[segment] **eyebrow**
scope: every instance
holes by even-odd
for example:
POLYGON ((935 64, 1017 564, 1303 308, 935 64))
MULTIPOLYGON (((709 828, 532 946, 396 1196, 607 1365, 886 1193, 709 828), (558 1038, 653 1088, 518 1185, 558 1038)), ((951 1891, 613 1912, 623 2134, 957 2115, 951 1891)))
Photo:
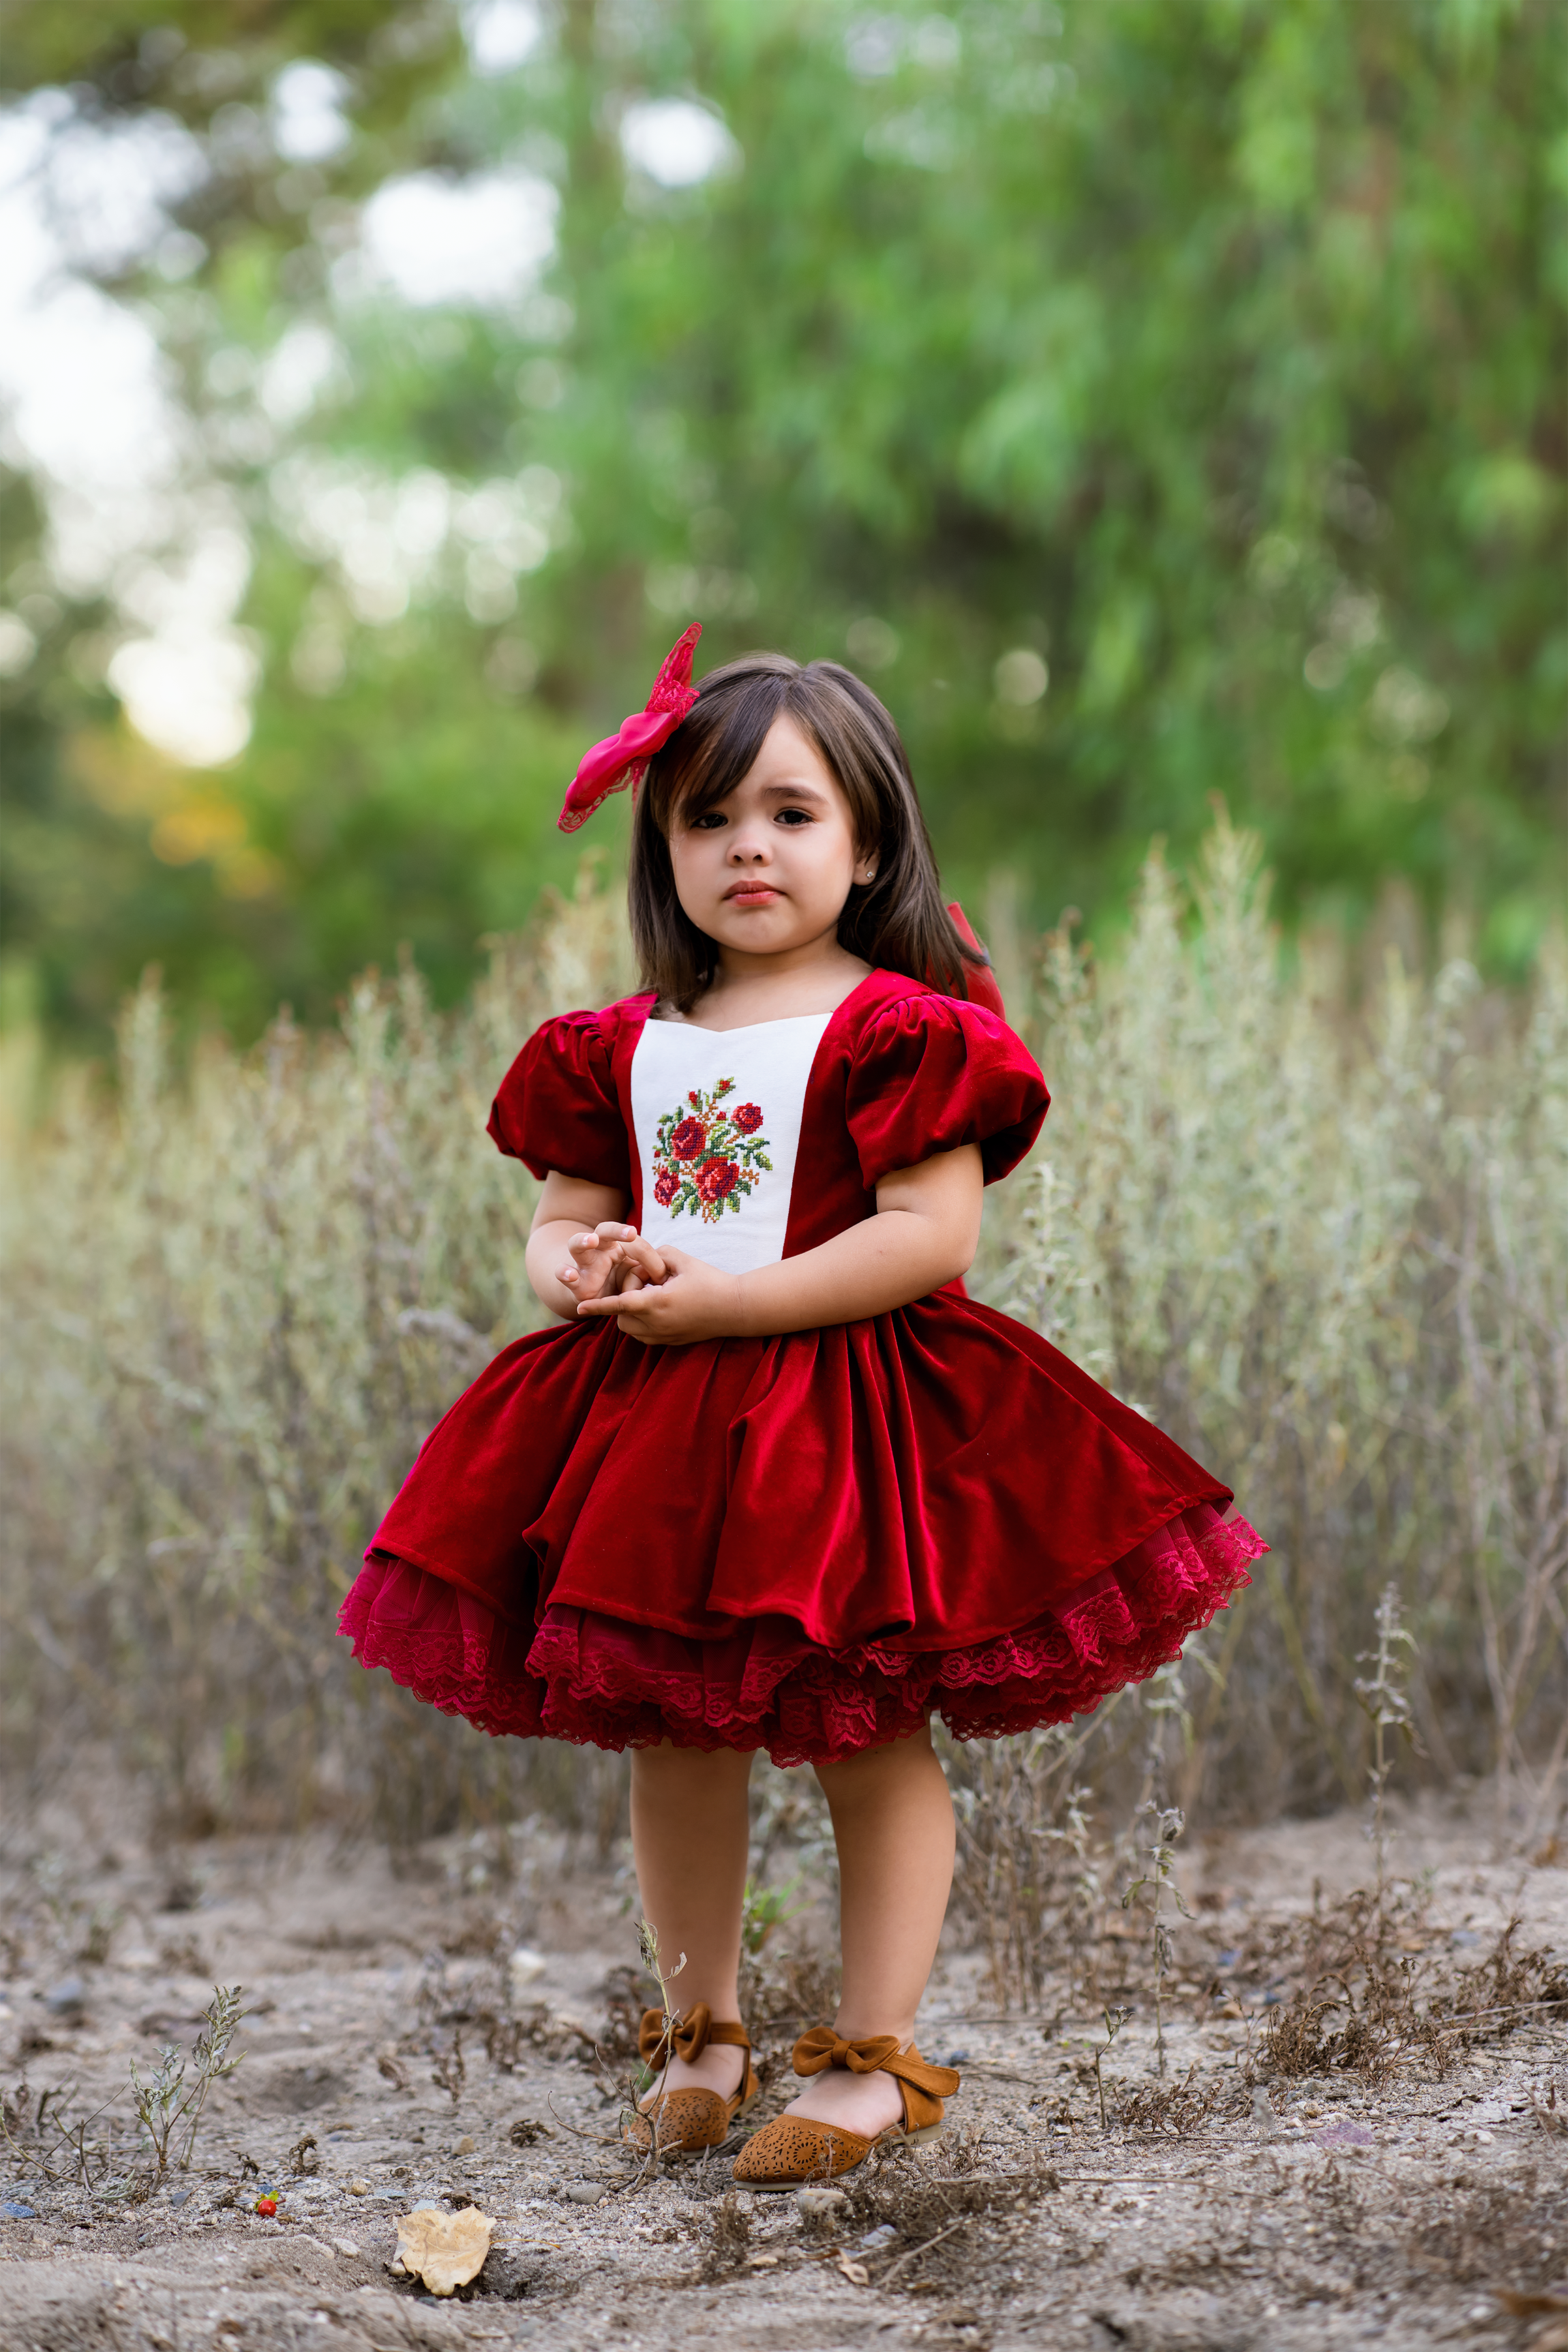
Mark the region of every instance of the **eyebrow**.
POLYGON ((827 796, 819 785, 803 779, 798 782, 770 783, 762 787, 763 797, 775 800, 794 800, 803 798, 812 798, 826 803, 827 796))

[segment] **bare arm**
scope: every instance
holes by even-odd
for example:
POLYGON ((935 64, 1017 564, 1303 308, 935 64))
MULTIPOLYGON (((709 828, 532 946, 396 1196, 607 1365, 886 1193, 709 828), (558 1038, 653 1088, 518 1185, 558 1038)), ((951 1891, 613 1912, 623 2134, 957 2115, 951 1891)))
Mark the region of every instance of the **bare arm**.
POLYGON ((627 1333, 647 1342, 675 1344, 712 1338, 761 1337, 868 1318, 921 1297, 969 1268, 979 1238, 983 1175, 979 1148, 965 1146, 887 1177, 877 1188, 878 1213, 801 1255, 741 1275, 724 1275, 684 1251, 667 1247, 656 1255, 647 1243, 630 1238, 618 1245, 630 1274, 646 1277, 616 1292, 580 1297, 582 1317, 616 1315, 627 1333))
POLYGON ((552 1171, 548 1175, 531 1223, 525 1260, 530 1281, 542 1304, 565 1319, 575 1319, 579 1301, 600 1295, 626 1275, 622 1245, 633 1230, 622 1223, 629 1202, 626 1194, 585 1180, 552 1171))

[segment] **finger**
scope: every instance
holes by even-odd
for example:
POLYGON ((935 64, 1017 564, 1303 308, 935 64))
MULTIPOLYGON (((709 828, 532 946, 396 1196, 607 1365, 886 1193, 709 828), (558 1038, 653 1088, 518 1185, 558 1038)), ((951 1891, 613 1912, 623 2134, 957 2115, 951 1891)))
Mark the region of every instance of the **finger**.
POLYGON ((654 1283, 661 1282, 668 1270, 665 1257, 647 1240, 635 1236, 620 1247, 621 1260, 654 1283))
POLYGON ((579 1316, 606 1315, 636 1317, 639 1309, 646 1314, 655 1294, 646 1286, 637 1291, 626 1291, 605 1294, 595 1299, 579 1301, 577 1310, 579 1316))

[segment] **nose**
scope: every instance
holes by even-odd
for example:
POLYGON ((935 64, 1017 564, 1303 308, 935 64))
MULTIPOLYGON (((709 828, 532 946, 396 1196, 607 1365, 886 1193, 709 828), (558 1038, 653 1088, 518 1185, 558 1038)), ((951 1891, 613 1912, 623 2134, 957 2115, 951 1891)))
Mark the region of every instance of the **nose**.
POLYGON ((764 828, 753 833, 749 825, 737 827, 729 847, 728 861, 739 867, 766 863, 770 855, 770 845, 764 828))

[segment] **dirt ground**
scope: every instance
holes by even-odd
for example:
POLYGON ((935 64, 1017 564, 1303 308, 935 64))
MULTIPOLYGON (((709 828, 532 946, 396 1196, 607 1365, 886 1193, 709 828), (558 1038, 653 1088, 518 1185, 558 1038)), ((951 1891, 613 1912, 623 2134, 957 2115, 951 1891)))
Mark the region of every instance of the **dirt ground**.
MULTIPOLYGON (((11 2352, 244 2352, 244 2347, 430 2348, 542 2343, 569 2352, 731 2345, 769 2352, 858 2346, 1140 2347, 1142 2352, 1305 2352, 1354 2345, 1568 2347, 1568 1859, 1550 1837, 1531 1858, 1498 1859, 1483 1808, 1431 1801, 1398 1815, 1390 1866, 1404 1881, 1394 1947, 1414 1989, 1405 2031, 1351 2069, 1282 2073, 1268 2024, 1324 1964, 1310 1927, 1369 1872, 1361 1821, 1351 1815, 1196 1843, 1178 1873, 1194 1917, 1176 1921, 1165 2077, 1157 2075, 1146 1939, 1110 1900, 1092 1923, 1094 1990, 1053 1978, 1038 2014, 998 2016, 977 1954, 944 1949, 921 2021, 921 2047, 964 2074, 943 2142, 855 2175, 843 2200, 733 2193, 725 2156, 642 2178, 617 2143, 629 2019, 638 2005, 632 1882, 624 1848, 602 1862, 548 1822, 429 1846, 398 1874, 382 1852, 320 1837, 161 1846, 81 1798, 10 1814, 0 1857, 0 2052, 8 2139, 0 2143, 0 2342, 11 2352), (127 2073, 195 2040, 215 1981, 244 1984, 243 2064, 213 2092, 190 2168, 156 2179, 136 2144, 127 2073), (397 2217, 422 2204, 494 2216, 493 2249, 476 2286, 445 2301, 391 2273, 397 2217), (1465 2032, 1422 2029, 1454 1984, 1469 1985, 1465 2032), (1133 2009, 1109 2052, 1101 2005, 1133 2009), (1501 1969, 1489 1958, 1510 1919, 1519 1920, 1501 1969), (1483 1960, 1507 2000, 1476 1995, 1483 1960), (1092 2057, 1103 2050, 1104 2124, 1092 2057)), ((787 2100, 792 2021, 752 2027, 766 2055, 764 2095, 747 2129, 787 2100)))

